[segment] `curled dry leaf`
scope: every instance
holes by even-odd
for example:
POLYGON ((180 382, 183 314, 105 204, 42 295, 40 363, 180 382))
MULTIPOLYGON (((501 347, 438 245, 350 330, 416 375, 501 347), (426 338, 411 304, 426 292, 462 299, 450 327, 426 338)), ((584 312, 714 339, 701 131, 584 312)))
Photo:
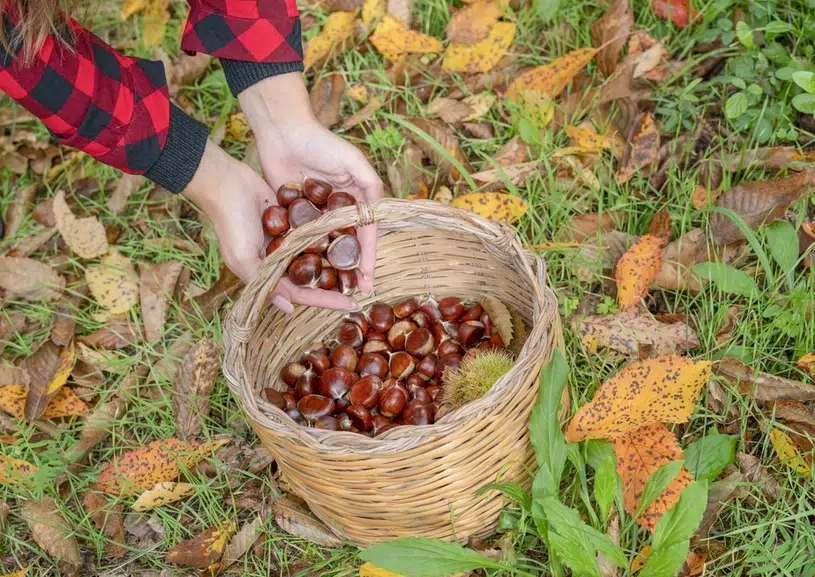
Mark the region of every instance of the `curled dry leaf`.
POLYGON ((174 564, 201 569, 207 569, 219 561, 223 554, 226 544, 234 533, 237 527, 233 521, 224 521, 217 525, 210 527, 201 533, 176 545, 167 552, 166 561, 174 564))
POLYGON ((747 148, 738 152, 722 151, 715 154, 713 158, 725 171, 734 172, 753 167, 774 170, 788 169, 793 170, 801 170, 812 166, 815 162, 815 151, 800 151, 795 147, 775 147, 747 148))
POLYGON ((592 23, 590 29, 594 45, 599 48, 597 56, 597 67, 607 77, 611 76, 616 70, 621 51, 632 28, 634 21, 633 13, 630 6, 630 0, 615 0, 609 7, 604 15, 592 23))
POLYGON ((772 474, 770 474, 757 457, 744 453, 736 453, 736 459, 740 469, 751 483, 759 485, 765 497, 772 503, 779 498, 781 490, 779 483, 772 474))
POLYGON ((64 197, 64 191, 60 190, 54 198, 53 210, 57 228, 70 249, 81 258, 95 258, 108 252, 109 248, 104 226, 94 217, 90 217, 77 219, 73 214, 67 204, 64 197))
POLYGON ((13 385, 20 385, 27 388, 29 381, 29 376, 26 371, 5 361, 0 360, 0 386, 13 385))
POLYGON ((148 342, 152 342, 158 339, 163 333, 167 310, 167 301, 171 298, 183 266, 179 261, 171 260, 171 261, 142 269, 139 281, 139 292, 141 304, 141 309, 144 326, 145 337, 148 342))
POLYGON ((406 24, 390 14, 386 14, 368 39, 372 45, 386 58, 393 61, 402 61, 407 53, 439 53, 443 51, 443 44, 436 38, 408 29, 406 24))
POLYGON ((66 281, 52 268, 34 259, 0 256, 0 287, 5 293, 5 298, 9 300, 21 299, 26 301, 55 300, 61 296, 66 281))
POLYGON ((528 206, 525 200, 519 197, 504 193, 490 192, 483 193, 472 193, 455 198, 450 205, 454 208, 469 210, 484 218, 492 220, 505 222, 511 224, 527 212, 528 206))
POLYGON ((249 551, 257 540, 264 520, 260 517, 256 517, 253 521, 245 523, 225 547, 224 553, 222 558, 224 569, 228 568, 239 560, 245 554, 249 551))
POLYGON ((554 99, 585 66, 589 63, 596 53, 594 48, 581 48, 569 52, 551 63, 547 65, 537 67, 520 75, 509 85, 505 94, 506 98, 517 102, 524 91, 539 91, 554 99))
POLYGON ((30 485, 31 477, 38 471, 38 467, 24 460, 8 457, 0 454, 0 484, 23 486, 30 485))
MULTIPOLYGON (((44 419, 54 419, 73 416, 83 416, 89 413, 89 406, 83 401, 70 389, 62 386, 55 394, 40 417, 44 419)), ((12 416, 18 418, 24 418, 27 389, 24 385, 12 384, 0 387, 0 409, 12 416)))
POLYGON ((331 128, 340 122, 340 111, 342 98, 345 87, 345 81, 342 74, 334 73, 320 78, 315 84, 310 94, 310 102, 312 110, 320 123, 327 128, 331 128))
POLYGON ((664 244, 663 239, 646 233, 618 260, 615 272, 618 293, 617 298, 618 306, 624 310, 640 303, 648 291, 650 284, 659 272, 661 265, 662 248, 664 244))
POLYGON ((129 258, 113 250, 101 259, 101 264, 89 265, 86 270, 86 279, 90 290, 96 300, 112 314, 125 313, 138 302, 139 289, 137 280, 138 276, 129 258))
POLYGON ((29 527, 35 542, 51 556, 62 562, 68 563, 78 569, 82 561, 77 541, 70 526, 63 517, 55 500, 49 496, 44 496, 39 499, 26 501, 22 506, 20 516, 25 520, 29 527))
POLYGON ((201 316, 206 320, 210 320, 227 300, 234 297, 236 298, 245 285, 241 280, 224 265, 221 268, 219 276, 215 283, 204 293, 195 297, 189 302, 184 305, 184 311, 188 314, 192 314, 196 311, 200 311, 201 316))
POLYGON ((725 358, 715 364, 715 373, 737 387, 741 393, 762 401, 790 400, 807 401, 815 400, 815 386, 798 381, 776 376, 759 371, 733 358, 725 358))
POLYGON ((106 325, 90 334, 79 337, 77 341, 89 346, 109 350, 126 348, 141 340, 137 327, 127 319, 116 319, 108 322, 106 325))
POLYGON ((446 30, 447 39, 452 43, 473 44, 485 39, 500 18, 502 11, 499 0, 478 0, 464 7, 454 14, 448 23, 446 30))
POLYGON ((731 501, 738 499, 745 499, 749 494, 749 489, 747 486, 747 480, 741 472, 735 471, 723 479, 712 484, 708 496, 708 500, 706 508, 703 514, 702 520, 695 534, 695 539, 704 539, 708 538, 710 532, 717 521, 721 512, 726 504, 731 501))
POLYGON ((209 414, 210 399, 220 367, 220 360, 217 345, 213 339, 207 338, 196 344, 186 355, 175 378, 173 403, 178 430, 182 438, 190 438, 198 436, 201 432, 202 426, 202 421, 209 414))
POLYGON ((769 434, 772 445, 780 461, 798 473, 807 477, 811 476, 810 463, 801 456, 791 438, 784 432, 774 427, 769 434))
MULTIPOLYGON (((613 441, 613 446, 617 461, 617 471, 622 481, 625 510, 632 516, 639 510, 641 496, 649 477, 661 467, 669 462, 683 459, 682 451, 673 434, 661 423, 654 423, 631 432, 613 441)), ((659 519, 667 511, 679 500, 682 490, 694 479, 683 465, 681 472, 669 484, 665 490, 637 519, 638 524, 653 532, 659 519)))
POLYGON ((373 117, 376 112, 384 106, 384 102, 379 96, 373 96, 361 109, 344 120, 341 126, 341 129, 346 130, 368 120, 373 117))
POLYGON ((95 527, 106 535, 110 542, 105 545, 106 552, 113 557, 119 559, 123 558, 126 553, 125 547, 126 542, 121 502, 111 503, 105 495, 89 489, 84 495, 83 502, 84 507, 90 515, 95 527))
POLYGON ((633 308, 616 314, 585 317, 578 321, 578 329, 582 339, 590 336, 597 339, 597 345, 611 348, 622 353, 632 355, 638 354, 641 346, 648 346, 654 355, 683 354, 698 346, 700 342, 694 330, 684 322, 662 323, 655 320, 651 314, 639 308, 633 308))
POLYGON ((322 62, 337 47, 343 43, 352 34, 356 11, 338 11, 331 14, 319 34, 310 40, 305 47, 304 66, 306 70, 322 62))
POLYGON ((509 308, 496 298, 491 296, 485 296, 480 300, 480 304, 488 315, 491 322, 497 330, 504 344, 508 346, 512 343, 513 335, 513 323, 509 308))
POLYGON ((171 503, 187 498, 195 493, 195 487, 189 483, 171 482, 160 482, 150 489, 142 493, 131 506, 131 509, 138 512, 145 512, 153 509, 157 507, 171 503))
POLYGON ((118 215, 122 213, 130 196, 145 182, 145 178, 140 175, 124 174, 117 185, 107 202, 106 207, 113 215, 118 215))
MULTIPOLYGON (((439 144, 463 166, 465 170, 470 171, 470 166, 465 153, 461 148, 459 141, 452 129, 440 121, 421 118, 411 118, 410 121, 415 127, 424 132, 439 144)), ((410 131, 407 136, 440 170, 445 179, 449 174, 457 181, 460 177, 458 169, 453 166, 451 162, 424 138, 410 131)))
POLYGON ((5 217, 5 229, 4 234, 0 234, 0 237, 8 239, 13 237, 22 223, 25 216, 31 208, 30 205, 34 200, 37 189, 37 185, 34 184, 26 186, 15 186, 14 199, 10 207, 7 209, 5 217))
POLYGON ((73 368, 76 358, 76 353, 73 341, 66 347, 58 346, 48 339, 32 355, 22 361, 21 368, 27 372, 30 378, 25 406, 25 416, 30 422, 38 419, 44 412, 49 403, 66 382, 73 368))
POLYGON ((641 427, 655 423, 682 423, 687 421, 695 408, 699 393, 711 374, 711 363, 707 361, 697 361, 676 355, 667 355, 639 361, 627 366, 605 382, 597 391, 591 401, 580 408, 570 422, 565 436, 569 442, 577 442, 590 438, 614 439, 633 432, 641 427))
POLYGON ((474 44, 453 43, 449 44, 445 52, 441 70, 450 72, 473 73, 486 73, 493 69, 500 61, 511 45, 516 33, 516 24, 508 22, 498 22, 492 28, 486 38, 474 44))
POLYGON ((341 547, 344 543, 332 533, 327 526, 320 521, 303 512, 288 498, 284 497, 274 503, 272 507, 276 523, 285 532, 327 547, 341 547))
POLYGON ((618 183, 623 184, 629 181, 633 176, 635 171, 652 164, 658 158, 660 146, 660 136, 658 127, 651 113, 646 113, 643 117, 631 142, 631 153, 625 157, 623 163, 617 173, 616 178, 618 183))

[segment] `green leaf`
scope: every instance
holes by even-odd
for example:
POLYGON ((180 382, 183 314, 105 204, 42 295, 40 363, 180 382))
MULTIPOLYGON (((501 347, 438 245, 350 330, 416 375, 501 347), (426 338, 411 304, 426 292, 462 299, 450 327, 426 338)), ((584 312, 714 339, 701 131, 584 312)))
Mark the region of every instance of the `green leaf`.
POLYGON ((535 0, 534 6, 537 14, 544 24, 552 20, 555 16, 560 6, 561 0, 535 0))
POLYGON ((626 556, 620 547, 612 543, 606 535, 586 524, 580 517, 578 511, 564 505, 555 497, 547 497, 542 503, 550 528, 549 533, 550 537, 554 532, 575 543, 581 543, 584 548, 584 553, 594 559, 598 550, 611 562, 620 567, 625 567, 627 563, 626 556))
POLYGON ((362 560, 369 562, 380 568, 409 577, 441 577, 482 568, 502 569, 504 566, 456 543, 451 543, 433 539, 409 537, 372 545, 361 551, 359 555, 362 560))
MULTIPOLYGON (((536 478, 537 489, 545 491, 547 496, 557 494, 566 459, 566 442, 558 418, 562 395, 570 369, 568 363, 559 350, 555 350, 552 359, 541 372, 539 396, 530 416, 529 429, 531 441, 535 449, 537 464, 545 472, 536 478)), ((539 497, 533 490, 533 497, 539 497)))
POLYGON ((637 577, 675 577, 678 572, 681 568, 686 558, 689 551, 690 541, 687 540, 659 550, 654 550, 647 560, 641 571, 637 575, 637 577))
POLYGON ((808 71, 800 70, 802 71, 797 71, 792 74, 792 78, 794 82, 808 93, 815 94, 815 73, 808 71))
POLYGON ((610 457, 616 462, 616 456, 613 449, 613 445, 608 441, 601 439, 588 439, 584 444, 586 456, 585 459, 589 466, 596 471, 601 465, 605 459, 610 457))
POLYGON ((562 562, 572 570, 575 576, 586 577, 601 577, 596 561, 596 557, 588 555, 586 551, 580 544, 570 540, 554 532, 550 532, 549 537, 549 544, 552 551, 562 562))
POLYGON ((496 528, 497 532, 502 533, 518 530, 520 526, 521 516, 521 511, 517 509, 510 509, 504 508, 499 513, 497 526, 496 528))
POLYGON ((643 490, 641 495, 639 508, 637 513, 637 517, 644 511, 660 496, 661 496, 670 483, 681 471, 684 464, 684 460, 674 460, 662 466, 649 477, 643 490))
POLYGON ((615 459, 608 457, 602 461, 596 472, 594 483, 594 496, 603 519, 607 521, 610 508, 617 494, 618 478, 615 459))
POLYGON ((747 98, 744 92, 738 92, 727 99, 725 110, 725 114, 728 119, 733 119, 742 115, 746 112, 748 107, 747 98))
POLYGON ((815 94, 799 94, 792 99, 792 103, 796 110, 806 114, 815 114, 815 94))
POLYGON ((520 504, 523 509, 527 511, 531 510, 532 499, 528 492, 516 482, 506 482, 502 483, 490 483, 477 492, 475 496, 480 496, 485 493, 492 490, 500 492, 516 503, 520 504))
POLYGON ((742 296, 749 297, 758 293, 758 287, 754 279, 742 271, 722 262, 705 262, 694 265, 692 269, 694 273, 703 278, 709 279, 723 292, 742 296))
POLYGON ((679 500, 674 506, 659 519, 654 534, 652 545, 654 551, 674 545, 690 538, 696 530, 701 522, 707 503, 707 487, 706 483, 695 482, 690 484, 683 490, 679 500))
POLYGON ((751 49, 755 47, 752 28, 744 21, 739 21, 736 25, 736 34, 740 41, 746 48, 751 49))
POLYGON ((794 270, 798 260, 799 252, 799 243, 797 233, 793 225, 786 221, 782 220, 778 220, 771 223, 767 228, 766 233, 770 254, 784 272, 788 273, 794 270))
POLYGON ((785 33, 792 29, 791 25, 786 22, 780 21, 771 21, 765 26, 764 30, 766 34, 776 35, 785 33))
POLYGON ((738 437, 734 435, 722 435, 715 431, 699 439, 684 449, 683 454, 687 469, 697 481, 707 480, 712 481, 717 477, 725 467, 734 462, 735 458, 735 450, 738 437))

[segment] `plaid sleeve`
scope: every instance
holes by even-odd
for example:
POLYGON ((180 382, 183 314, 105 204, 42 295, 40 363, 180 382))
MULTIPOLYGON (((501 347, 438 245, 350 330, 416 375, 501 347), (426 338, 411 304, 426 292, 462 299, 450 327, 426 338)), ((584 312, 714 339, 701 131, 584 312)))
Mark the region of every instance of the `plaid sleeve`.
MULTIPOLYGON (((85 152, 104 163, 132 174, 142 174, 176 193, 185 188, 200 163, 207 137, 207 128, 170 103, 163 65, 158 62, 123 56, 71 19, 61 37, 69 38, 70 46, 54 35, 48 37, 32 62, 22 63, 20 58, 21 44, 19 40, 5 49, 0 43, 0 88, 41 120, 60 143, 85 152)), ((1 15, 6 40, 18 38, 13 13, 1 15)))

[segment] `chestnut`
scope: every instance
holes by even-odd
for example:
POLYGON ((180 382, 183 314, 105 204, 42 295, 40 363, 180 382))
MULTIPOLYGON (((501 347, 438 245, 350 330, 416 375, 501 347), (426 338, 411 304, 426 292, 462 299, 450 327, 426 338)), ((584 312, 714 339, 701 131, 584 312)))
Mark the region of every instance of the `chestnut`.
POLYGON ((281 370, 281 377, 286 384, 290 386, 294 386, 298 378, 308 370, 305 365, 299 362, 292 362, 286 364, 281 370))
POLYGON ((362 350, 363 353, 388 353, 392 352, 392 348, 388 343, 384 341, 374 340, 369 340, 363 345, 362 350))
POLYGON ((388 362, 383 355, 376 353, 364 353, 360 358, 357 367, 360 376, 363 377, 370 375, 374 375, 383 380, 388 374, 389 366, 388 362))
POLYGON ((346 411, 351 404, 351 403, 346 396, 335 400, 335 412, 338 414, 346 411))
POLYGON ((366 332, 365 336, 366 342, 387 342, 387 337, 385 333, 376 330, 372 328, 366 332))
POLYGON ((391 423, 382 427, 375 432, 375 436, 379 436, 396 427, 399 426, 397 423, 391 423))
POLYGON ((480 322, 485 326, 485 330, 487 334, 491 334, 494 326, 488 314, 485 311, 480 318, 480 322))
POLYGON ((387 335, 387 340, 394 350, 404 350, 408 334, 412 333, 418 327, 410 321, 404 320, 400 320, 392 325, 387 335))
POLYGON ((344 235, 335 239, 329 246, 326 251, 326 258, 333 267, 338 270, 351 270, 355 269, 359 266, 361 253, 361 248, 359 242, 354 236, 348 235, 344 235))
POLYGON ((371 323, 371 327, 377 331, 387 333, 394 324, 394 314, 393 310, 389 305, 382 303, 374 303, 371 308, 370 315, 371 323))
POLYGON ((369 323, 367 317, 361 312, 353 312, 344 316, 345 320, 349 321, 357 325, 363 333, 367 332, 369 328, 369 323))
POLYGON ((430 318, 427 314, 422 311, 417 310, 409 316, 410 319, 417 327, 422 328, 430 328, 432 324, 430 318))
POLYGON ((430 395, 432 400, 436 401, 437 398, 442 389, 439 385, 428 385, 425 390, 430 395))
POLYGON ((449 337, 454 340, 459 340, 459 334, 460 324, 453 322, 442 322, 441 324, 449 337))
POLYGON ((434 341, 438 345, 450 338, 443 324, 441 322, 433 324, 430 328, 431 334, 433 335, 434 341))
POLYGON ((479 320, 484 313, 483 307, 479 303, 465 309, 460 319, 462 322, 470 320, 479 320))
POLYGON ((341 430, 348 431, 354 426, 349 416, 345 412, 344 411, 336 416, 339 425, 341 430))
POLYGON ((391 353, 389 363, 390 372, 396 379, 404 379, 414 371, 415 367, 415 358, 406 352, 401 351, 399 352, 391 353))
POLYGON ((401 319, 409 316, 414 313, 418 309, 419 305, 418 301, 414 298, 397 304, 393 307, 393 311, 396 317, 401 319))
POLYGON ((272 239, 268 244, 265 252, 266 256, 271 254, 284 243, 285 237, 280 236, 272 239))
POLYGON ((322 270, 322 260, 319 255, 311 254, 303 254, 292 261, 288 268, 288 277, 295 285, 315 288, 319 282, 322 270))
POLYGON ((295 392, 298 398, 302 398, 309 395, 317 393, 317 389, 319 381, 318 375, 314 371, 309 371, 300 376, 296 381, 295 392))
POLYGON ((331 366, 337 368, 341 368, 353 373, 356 369, 358 361, 358 355, 354 348, 347 345, 340 344, 330 353, 330 358, 331 366))
POLYGON ((409 391, 415 386, 422 387, 426 386, 426 382, 423 377, 418 374, 416 372, 409 374, 405 381, 405 385, 409 391))
POLYGON ((342 294, 347 296, 353 294, 357 286, 357 279, 355 271, 350 270, 348 271, 341 271, 337 271, 338 275, 338 289, 342 294))
POLYGON ((326 203, 333 190, 330 184, 324 181, 310 178, 306 178, 303 185, 305 197, 315 204, 320 205, 326 203))
POLYGON ((286 410, 286 414, 294 421, 299 424, 304 424, 304 420, 296 406, 294 408, 286 410))
POLYGON ((443 356, 440 359, 440 366, 442 367, 442 371, 441 375, 437 374, 441 378, 443 378, 443 370, 447 368, 455 369, 459 366, 463 358, 461 354, 454 354, 456 353, 443 356))
POLYGON ((326 351, 322 347, 308 352, 303 358, 303 360, 311 364, 314 370, 319 375, 320 375, 331 367, 331 361, 326 351))
POLYGON ((302 198, 303 194, 303 188, 300 184, 294 183, 287 183, 278 188, 276 195, 279 205, 285 207, 289 207, 290 204, 299 198, 302 198))
POLYGON ((312 427, 327 430, 336 431, 340 430, 340 426, 338 421, 334 416, 326 415, 315 420, 312 427))
POLYGON ((321 395, 334 399, 338 399, 344 396, 350 388, 352 384, 352 376, 351 372, 341 368, 330 368, 321 375, 319 381, 318 390, 321 395))
POLYGON ((408 395, 405 389, 399 385, 394 385, 382 392, 380 397, 379 410, 380 414, 389 418, 393 418, 401 414, 408 401, 408 395))
POLYGON ((436 323, 442 320, 442 317, 440 312, 438 303, 431 297, 427 297, 429 298, 421 304, 420 309, 423 312, 428 316, 433 323, 436 323))
POLYGON ((393 422, 389 419, 383 415, 379 414, 373 416, 372 425, 373 423, 373 430, 374 434, 376 434, 385 427, 393 424, 393 422))
POLYGON ((413 356, 423 357, 433 352, 435 345, 433 337, 430 331, 425 328, 417 328, 409 333, 406 338, 405 345, 405 350, 413 356))
POLYGON ((452 354, 457 354, 462 355, 464 351, 460 344, 456 341, 451 339, 447 339, 440 344, 437 351, 440 358, 452 354))
POLYGON ((363 406, 359 405, 352 405, 347 409, 346 413, 349 417, 354 427, 355 427, 361 431, 370 431, 373 427, 373 419, 369 410, 363 406))
POLYGON ((501 350, 505 348, 505 344, 499 333, 496 330, 490 337, 488 341, 492 349, 501 350))
POLYGON ((332 290, 337 287, 338 279, 336 270, 333 268, 324 264, 321 273, 318 284, 318 288, 325 290, 332 290))
POLYGON ((464 307, 461 301, 458 297, 447 297, 440 300, 438 304, 438 309, 443 321, 452 321, 457 319, 464 313, 464 307))
POLYGON ((267 388, 263 390, 263 392, 265 397, 268 402, 274 406, 282 410, 285 410, 287 404, 286 400, 281 393, 276 390, 272 388, 267 388))
POLYGON ((281 206, 275 205, 269 205, 264 211, 262 217, 262 223, 264 231, 271 236, 279 236, 286 232, 289 228, 289 217, 287 209, 281 206))
POLYGON ((403 425, 428 425, 433 423, 432 410, 429 404, 418 400, 412 400, 404 406, 401 420, 403 425))
POLYGON ((357 325, 351 322, 345 322, 340 325, 337 335, 337 341, 341 344, 349 346, 355 349, 359 347, 363 344, 363 333, 357 325))
POLYGON ((298 409, 301 415, 307 420, 312 421, 331 414, 334 410, 335 405, 333 400, 327 397, 314 394, 303 397, 298 404, 298 409))
POLYGON ((360 405, 368 409, 375 408, 379 400, 379 392, 383 384, 382 379, 375 375, 369 375, 362 378, 355 384, 351 388, 348 394, 348 400, 355 405, 360 405))
POLYGON ((414 386, 413 388, 409 388, 409 392, 411 401, 417 400, 423 403, 429 404, 433 402, 432 396, 422 387, 414 386))
POLYGON ((328 235, 324 235, 313 242, 312 244, 305 248, 303 252, 309 254, 316 254, 320 255, 329 247, 330 241, 328 235))
POLYGON ((292 229, 298 228, 303 225, 316 219, 323 214, 316 208, 312 202, 305 198, 300 198, 293 201, 288 207, 289 213, 289 222, 292 229))
POLYGON ((350 206, 354 206, 356 204, 356 200, 354 196, 346 192, 340 191, 336 191, 331 193, 327 200, 327 210, 334 210, 350 206))
POLYGON ((432 378, 435 374, 439 359, 435 353, 431 353, 421 359, 417 365, 416 372, 421 378, 428 380, 432 378))
POLYGON ((485 333, 485 326, 479 321, 465 321, 460 326, 458 330, 459 342, 466 348, 476 345, 483 337, 485 333))

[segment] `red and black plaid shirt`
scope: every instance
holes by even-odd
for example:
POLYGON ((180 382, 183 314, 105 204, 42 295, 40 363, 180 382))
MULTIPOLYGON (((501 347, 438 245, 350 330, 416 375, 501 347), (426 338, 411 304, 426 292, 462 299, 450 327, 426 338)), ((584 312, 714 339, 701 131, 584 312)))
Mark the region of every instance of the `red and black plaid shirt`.
MULTIPOLYGON (((207 136, 207 128, 170 103, 164 68, 160 62, 123 56, 72 20, 68 21, 70 48, 53 35, 48 37, 32 63, 23 64, 20 60, 21 43, 17 34, 15 0, 0 0, 8 3, 1 24, 10 43, 9 50, 0 44, 0 89, 42 120, 51 133, 63 144, 83 151, 107 164, 132 174, 143 174, 174 192, 182 191, 192 177, 200 162, 207 136)), ((208 53, 220 58, 230 88, 236 94, 259 80, 276 74, 302 70, 301 30, 295 0, 188 0, 191 9, 183 34, 182 49, 190 53, 208 53)))

